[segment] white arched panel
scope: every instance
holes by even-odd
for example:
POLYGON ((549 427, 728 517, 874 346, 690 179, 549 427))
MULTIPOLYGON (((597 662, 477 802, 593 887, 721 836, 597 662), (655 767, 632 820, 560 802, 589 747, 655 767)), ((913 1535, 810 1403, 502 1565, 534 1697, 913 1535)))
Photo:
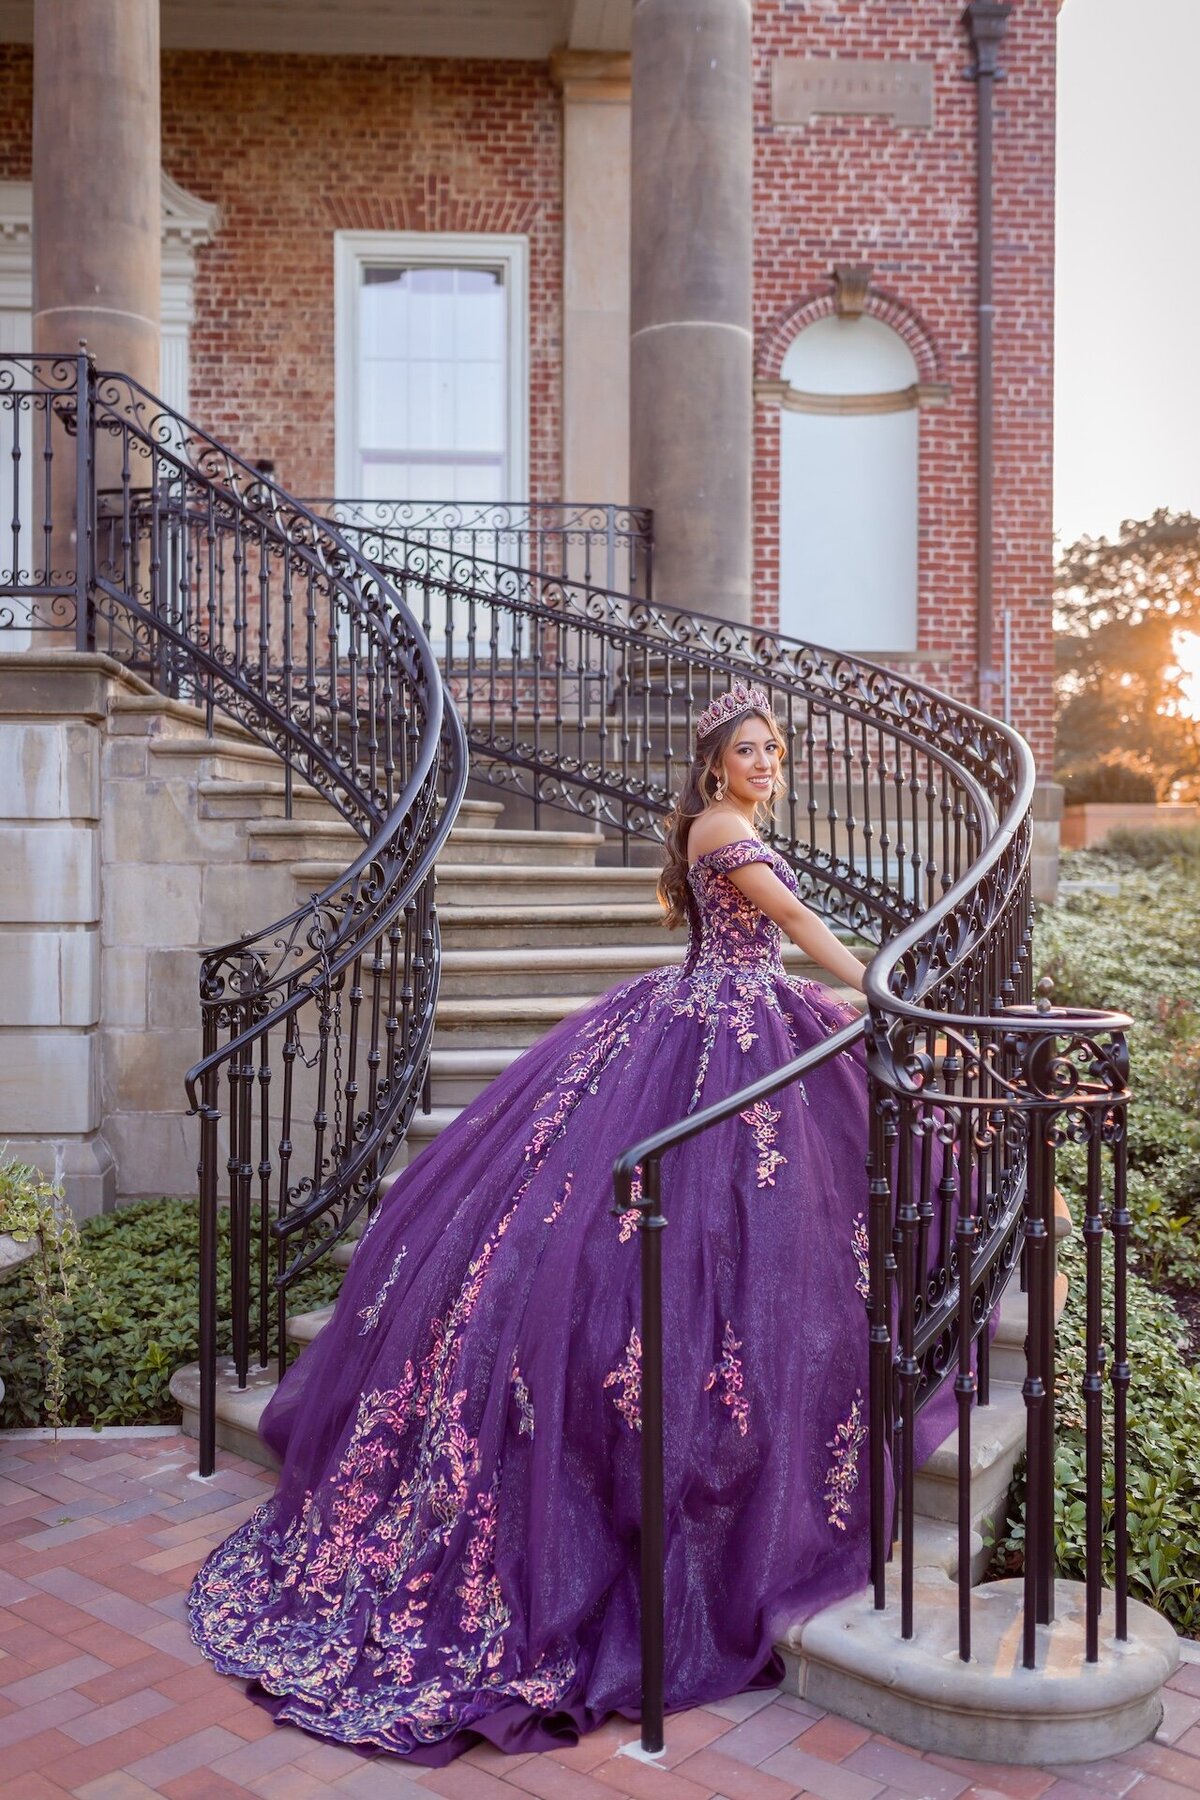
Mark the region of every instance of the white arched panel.
POLYGON ((829 316, 800 332, 783 359, 782 373, 788 384, 780 418, 780 630, 837 649, 880 654, 917 648, 918 477, 918 370, 910 349, 893 329, 868 316, 852 319, 829 316))
POLYGON ((848 319, 832 315, 819 319, 799 333, 788 349, 780 373, 792 387, 804 393, 843 396, 881 393, 907 389, 919 380, 919 372, 911 349, 893 329, 868 315, 848 319))
POLYGON ((895 413, 839 415, 786 411, 782 414, 780 551, 781 631, 839 649, 878 652, 915 649, 917 622, 917 409, 895 413))

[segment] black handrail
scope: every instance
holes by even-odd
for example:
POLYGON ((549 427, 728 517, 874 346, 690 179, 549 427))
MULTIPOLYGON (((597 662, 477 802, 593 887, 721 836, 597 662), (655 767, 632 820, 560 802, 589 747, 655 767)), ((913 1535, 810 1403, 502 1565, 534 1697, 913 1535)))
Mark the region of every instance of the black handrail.
POLYGON ((613 1214, 620 1216, 636 1209, 641 1281, 641 1615, 640 1619, 642 1670, 641 1742, 647 1754, 658 1754, 663 1748, 664 1710, 665 1589, 664 1580, 665 1522, 664 1512, 662 1234, 667 1222, 661 1211, 661 1159, 667 1151, 742 1112, 812 1072, 862 1038, 866 1023, 861 1017, 836 1030, 820 1044, 729 1097, 665 1127, 622 1153, 613 1167, 613 1214), (634 1180, 640 1169, 641 1191, 635 1194, 634 1180))

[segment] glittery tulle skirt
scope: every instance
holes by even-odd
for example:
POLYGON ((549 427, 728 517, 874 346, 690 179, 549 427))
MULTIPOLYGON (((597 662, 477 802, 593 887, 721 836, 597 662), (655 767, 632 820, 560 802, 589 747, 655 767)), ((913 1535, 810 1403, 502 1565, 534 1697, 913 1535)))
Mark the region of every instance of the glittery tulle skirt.
MULTIPOLYGON (((639 1702, 638 1560, 640 1407, 639 1259, 634 1217, 612 1215, 611 1164, 633 1141, 749 1082, 826 1037, 851 1015, 820 985, 789 981, 774 969, 657 971, 603 996, 520 1057, 395 1181, 356 1251, 331 1320, 280 1383, 260 1429, 283 1463, 276 1493, 207 1559, 189 1597, 194 1638, 221 1671, 242 1676, 279 1717, 330 1739, 442 1763, 482 1738, 515 1752, 567 1743, 614 1712, 635 1720, 639 1702)), ((773 1647, 781 1627, 865 1586, 868 1570, 865 1079, 862 1050, 834 1055, 805 1081, 673 1151, 663 1163, 666 1438, 666 1693, 672 1711, 777 1678, 773 1647)))

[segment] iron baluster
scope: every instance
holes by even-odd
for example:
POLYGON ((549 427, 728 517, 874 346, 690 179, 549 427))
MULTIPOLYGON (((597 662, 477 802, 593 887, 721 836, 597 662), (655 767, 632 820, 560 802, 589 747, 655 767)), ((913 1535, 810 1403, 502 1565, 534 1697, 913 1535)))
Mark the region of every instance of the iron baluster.
POLYGON ((1099 1657, 1099 1626, 1102 1594, 1103 1380, 1101 1257, 1104 1232, 1102 1180, 1103 1119, 1088 1120, 1086 1198, 1082 1230, 1085 1254, 1085 1363, 1082 1384, 1085 1419, 1085 1515, 1086 1661, 1096 1663, 1099 1657))
POLYGON ((1113 1199, 1111 1213, 1114 1278, 1113 1370, 1114 1510, 1113 1516, 1115 1637, 1122 1642, 1128 1640, 1128 1472, 1127 1409, 1131 1370, 1128 1358, 1127 1302, 1127 1267, 1128 1241, 1132 1222, 1127 1203, 1127 1141, 1124 1108, 1116 1109, 1113 1134, 1113 1199))
POLYGON ((914 1198, 913 1165, 914 1103, 902 1099, 898 1108, 896 1212, 899 1319, 899 1353, 895 1369, 898 1405, 897 1457, 901 1568, 901 1636, 909 1640, 913 1635, 913 1588, 915 1553, 914 1522, 914 1430, 919 1365, 913 1352, 918 1274, 917 1253, 919 1214, 914 1198))
MULTIPOLYGON (((954 1386, 957 1408, 958 1464, 957 1529, 958 1643, 960 1660, 971 1660, 971 1620, 970 1601, 972 1565, 971 1472, 972 1411, 976 1385, 971 1366, 974 1319, 973 1263, 979 1229, 972 1202, 972 1174, 969 1154, 960 1159, 957 1187, 957 1216, 955 1230, 959 1303, 958 1314, 958 1360, 954 1386)), ((963 1152, 967 1152, 970 1140, 969 1127, 959 1135, 963 1152)), ((970 1117, 964 1113, 964 1126, 970 1117)))

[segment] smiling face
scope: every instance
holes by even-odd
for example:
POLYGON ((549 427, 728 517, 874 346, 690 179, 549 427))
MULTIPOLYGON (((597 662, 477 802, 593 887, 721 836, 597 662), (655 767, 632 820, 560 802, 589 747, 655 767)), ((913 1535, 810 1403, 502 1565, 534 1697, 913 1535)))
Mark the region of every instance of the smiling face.
POLYGON ((776 791, 784 747, 774 726, 758 714, 750 714, 735 724, 718 763, 718 771, 726 785, 727 797, 746 811, 761 803, 769 805, 776 791))

